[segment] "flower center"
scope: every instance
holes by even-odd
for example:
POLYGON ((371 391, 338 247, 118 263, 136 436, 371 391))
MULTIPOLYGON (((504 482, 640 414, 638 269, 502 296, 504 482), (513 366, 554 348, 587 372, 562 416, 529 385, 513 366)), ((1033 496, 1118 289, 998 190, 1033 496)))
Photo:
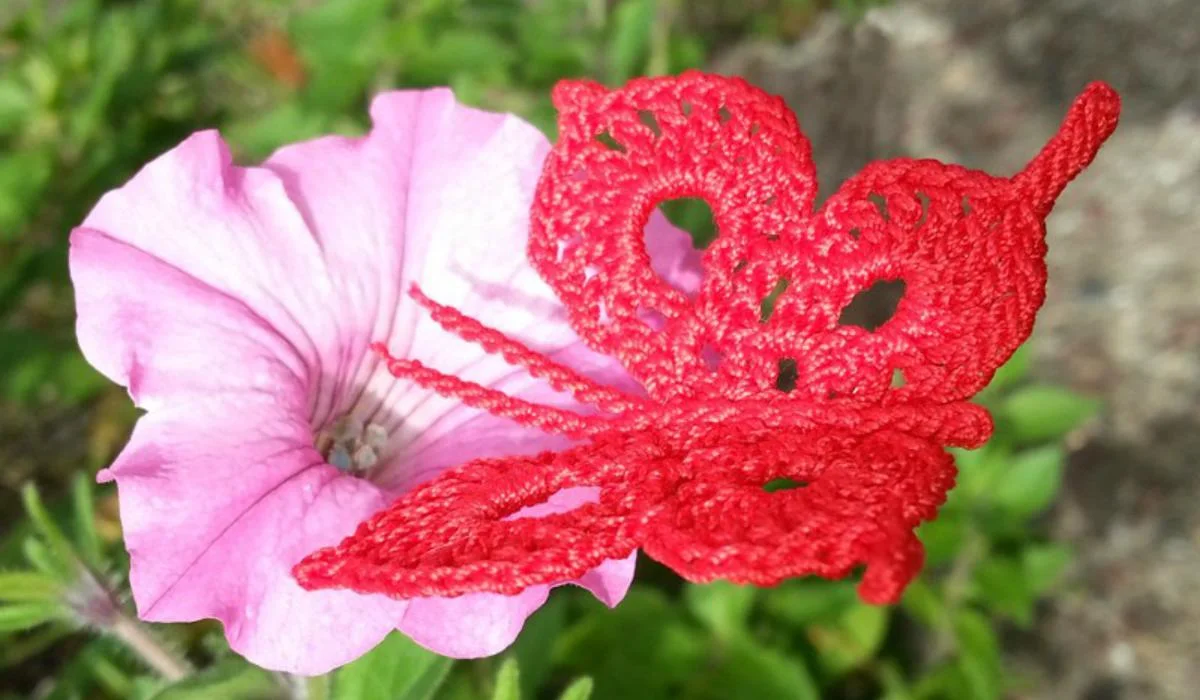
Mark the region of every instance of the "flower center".
POLYGON ((388 433, 384 427, 375 423, 365 423, 347 414, 318 433, 316 439, 316 448, 326 460, 330 464, 342 471, 355 476, 366 477, 379 462, 381 453, 388 440, 388 433))

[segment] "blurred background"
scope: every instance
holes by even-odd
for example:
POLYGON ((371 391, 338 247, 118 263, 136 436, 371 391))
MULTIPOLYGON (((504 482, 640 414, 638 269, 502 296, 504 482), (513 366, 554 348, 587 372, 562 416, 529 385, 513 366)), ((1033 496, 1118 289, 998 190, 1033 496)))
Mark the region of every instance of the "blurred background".
MULTIPOLYGON (((1200 671, 1200 324, 1200 4, 1190 0, 525 0, 126 0, 4 0, 0 7, 0 698, 586 698, 596 698, 1179 699, 1196 697, 1200 671), (327 677, 305 682, 254 669, 231 655, 213 624, 156 627, 146 633, 198 670, 182 683, 167 683, 127 640, 72 608, 70 561, 85 563, 115 600, 129 606, 114 491, 91 485, 94 474, 120 449, 136 416, 126 396, 90 369, 76 351, 65 249, 68 231, 103 193, 194 130, 218 126, 246 163, 287 142, 329 132, 360 133, 371 93, 391 87, 450 85, 464 102, 523 115, 554 136, 548 88, 560 77, 588 76, 616 85, 634 75, 676 72, 691 66, 740 75, 788 99, 812 141, 825 195, 871 158, 928 155, 1007 175, 1019 168, 1052 132, 1074 94, 1093 78, 1112 82, 1126 100, 1122 124, 1094 165, 1068 190, 1049 221, 1050 292, 1033 338, 980 398, 998 416, 998 436, 984 450, 959 454, 960 480, 940 518, 920 531, 929 551, 928 569, 895 610, 858 604, 851 582, 793 581, 774 589, 685 585, 643 557, 634 591, 615 612, 571 591, 559 591, 531 621, 515 648, 497 659, 450 663, 394 636, 365 658, 327 677)), ((703 216, 670 211, 675 221, 703 238, 703 216)))

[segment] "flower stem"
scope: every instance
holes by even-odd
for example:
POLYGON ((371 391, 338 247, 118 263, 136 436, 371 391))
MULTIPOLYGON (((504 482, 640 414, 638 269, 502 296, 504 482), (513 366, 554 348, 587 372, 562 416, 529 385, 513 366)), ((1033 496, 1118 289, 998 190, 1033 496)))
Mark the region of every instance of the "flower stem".
POLYGON ((126 646, 140 657, 150 668, 167 681, 176 682, 188 677, 193 670, 190 664, 163 645, 148 629, 145 625, 121 612, 112 621, 108 630, 126 646))
POLYGON ((936 632, 930 656, 935 662, 940 661, 956 651, 958 644, 954 630, 954 616, 965 604, 970 589, 971 579, 976 567, 988 554, 989 544, 985 536, 972 524, 967 524, 964 536, 964 543, 951 565, 951 569, 942 584, 942 595, 944 602, 944 616, 936 632))

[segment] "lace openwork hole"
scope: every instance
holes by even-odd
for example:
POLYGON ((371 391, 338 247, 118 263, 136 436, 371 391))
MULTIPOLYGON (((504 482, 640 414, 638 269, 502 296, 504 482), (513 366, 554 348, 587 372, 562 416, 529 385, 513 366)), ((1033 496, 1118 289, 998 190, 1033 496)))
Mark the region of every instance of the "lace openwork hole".
POLYGON ((662 130, 654 113, 649 110, 638 110, 638 118, 639 122, 648 128, 653 133, 656 138, 662 136, 662 130))
POLYGON ((779 299, 786 290, 789 283, 789 279, 780 279, 769 294, 760 302, 760 322, 765 323, 769 320, 774 311, 779 299))
POLYGON ((868 199, 876 208, 881 218, 885 221, 890 221, 888 210, 887 200, 885 196, 877 192, 872 192, 868 194, 868 199))
POLYGON ((921 209, 919 217, 915 225, 916 228, 919 228, 925 224, 929 217, 931 202, 930 196, 924 192, 917 192, 916 196, 919 202, 921 209))
POLYGON ((609 131, 605 131, 595 135, 595 140, 607 149, 613 151, 624 153, 627 151, 626 147, 615 139, 609 131))
POLYGON ((652 269, 664 282, 690 298, 695 298, 701 284, 699 253, 694 250, 685 250, 689 243, 692 248, 701 247, 716 238, 716 225, 711 207, 705 200, 697 198, 665 200, 643 230, 643 241, 652 269), (651 228, 663 223, 663 219, 674 225, 666 230, 651 228))
POLYGON ((809 486, 808 482, 787 477, 779 477, 770 480, 763 485, 763 491, 770 493, 799 489, 809 486))
POLYGON ((888 322, 895 314, 899 304, 905 293, 906 285, 903 280, 878 280, 868 288, 859 292, 842 311, 837 322, 842 326, 857 326, 872 333, 888 322))
POLYGON ((655 331, 660 331, 664 329, 668 322, 668 317, 658 310, 642 307, 636 311, 637 318, 648 327, 655 331))
POLYGON ((710 204, 702 198, 685 197, 666 200, 659 205, 660 210, 672 224, 691 235, 695 247, 702 249, 707 247, 718 237, 719 233, 714 213, 710 204))
POLYGON ((793 391, 796 387, 798 379, 798 368, 797 361, 793 358, 780 358, 778 365, 778 371, 775 383, 775 388, 786 393, 793 391))

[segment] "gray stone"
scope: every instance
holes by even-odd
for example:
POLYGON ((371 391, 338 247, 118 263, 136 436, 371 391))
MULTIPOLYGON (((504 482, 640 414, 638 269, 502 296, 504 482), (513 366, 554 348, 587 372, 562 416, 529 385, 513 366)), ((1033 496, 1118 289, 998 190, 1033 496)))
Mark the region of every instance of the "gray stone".
POLYGON ((1200 680, 1200 507, 1200 243, 1200 3, 1193 0, 899 0, 850 28, 830 12, 795 46, 753 44, 734 47, 715 66, 721 72, 739 74, 788 99, 812 140, 825 194, 870 159, 900 155, 936 157, 1005 176, 1019 169, 1052 133, 1075 94, 1091 79, 1106 79, 1124 95, 1123 123, 1092 167, 1069 187, 1048 222, 1050 284, 1033 339, 1036 374, 1104 399, 1107 410, 1092 432, 1077 438, 1065 494, 1050 525, 1081 552, 1074 583, 1032 635, 1013 647, 1013 663, 1040 678, 1036 697, 1192 698, 1200 680))

